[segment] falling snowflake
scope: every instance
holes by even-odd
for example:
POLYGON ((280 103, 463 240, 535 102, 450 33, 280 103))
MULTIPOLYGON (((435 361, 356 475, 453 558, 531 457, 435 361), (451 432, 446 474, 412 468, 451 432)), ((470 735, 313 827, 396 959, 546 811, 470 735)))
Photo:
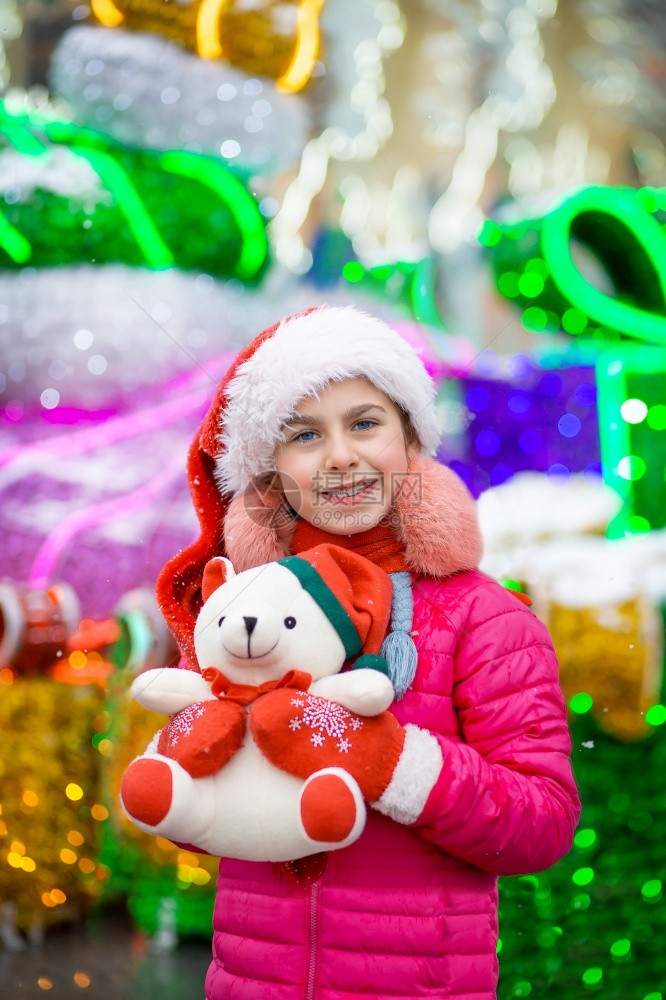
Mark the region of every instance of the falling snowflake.
POLYGON ((324 744, 325 739, 324 735, 320 733, 313 733, 311 737, 311 742, 315 747, 319 747, 324 744))
POLYGON ((204 703, 198 703, 182 710, 173 716, 168 726, 170 741, 174 746, 178 743, 181 736, 188 736, 192 731, 195 721, 204 714, 205 708, 204 703))
POLYGON ((295 717, 290 720, 289 727, 293 731, 300 729, 302 724, 298 718, 295 717))
POLYGON ((351 741, 345 738, 341 738, 337 744, 338 750, 341 752, 348 753, 351 748, 351 741))

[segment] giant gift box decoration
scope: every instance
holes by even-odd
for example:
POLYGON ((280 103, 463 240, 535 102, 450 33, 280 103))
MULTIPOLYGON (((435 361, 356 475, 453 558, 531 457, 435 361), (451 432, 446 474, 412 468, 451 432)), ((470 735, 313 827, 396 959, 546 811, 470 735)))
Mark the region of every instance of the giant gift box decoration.
POLYGON ((86 260, 99 264, 121 261, 131 265, 158 268, 201 269, 214 276, 236 277, 244 281, 259 280, 268 261, 265 221, 244 182, 220 160, 179 149, 162 152, 126 148, 106 136, 45 113, 12 113, 0 102, 0 163, 11 167, 17 183, 7 189, 0 218, 0 267, 13 268, 32 266, 59 266, 86 260))
POLYGON ((663 527, 664 471, 666 460, 662 390, 666 358, 666 271, 664 249, 666 188, 630 188, 585 187, 528 210, 516 205, 498 209, 497 219, 486 220, 479 237, 486 247, 500 293, 521 307, 523 326, 536 332, 564 331, 596 348, 596 380, 600 403, 599 428, 604 479, 620 493, 625 505, 609 529, 613 536, 663 527))
POLYGON ((619 352, 613 350, 600 355, 597 364, 599 395, 599 414, 602 456, 606 480, 624 500, 624 507, 608 528, 612 537, 666 527, 666 349, 650 346, 627 345, 619 352))
POLYGON ((491 486, 497 486, 518 472, 529 470, 563 476, 581 471, 599 475, 599 436, 594 368, 574 363, 558 367, 546 366, 524 355, 515 355, 509 362, 508 370, 500 371, 497 359, 494 373, 491 369, 492 356, 481 359, 476 371, 461 380, 461 394, 469 415, 466 431, 466 457, 452 464, 476 494, 491 486))

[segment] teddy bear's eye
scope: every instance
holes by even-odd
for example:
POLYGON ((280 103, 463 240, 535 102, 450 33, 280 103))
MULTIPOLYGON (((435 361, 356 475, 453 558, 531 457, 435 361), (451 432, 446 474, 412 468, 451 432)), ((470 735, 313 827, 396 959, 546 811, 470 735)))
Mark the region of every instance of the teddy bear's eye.
POLYGON ((284 619, 284 624, 287 629, 293 629, 296 625, 296 619, 291 616, 284 619))
POLYGON ((225 619, 225 616, 222 616, 218 621, 218 627, 221 627, 222 624, 225 619))

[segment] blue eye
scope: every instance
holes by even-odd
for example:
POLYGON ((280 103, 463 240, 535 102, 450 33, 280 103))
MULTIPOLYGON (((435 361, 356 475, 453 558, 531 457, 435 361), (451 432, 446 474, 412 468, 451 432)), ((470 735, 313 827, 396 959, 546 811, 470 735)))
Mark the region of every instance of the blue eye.
POLYGON ((359 428, 359 425, 363 424, 368 425, 367 429, 371 428, 377 425, 376 421, 366 418, 356 422, 355 427, 359 428))
POLYGON ((308 437, 308 435, 315 435, 315 431, 305 431, 298 434, 293 440, 296 441, 300 441, 304 443, 308 443, 313 440, 313 437, 308 437))
POLYGON ((294 617, 290 616, 284 619, 284 624, 287 629, 293 629, 296 625, 296 620, 294 617))

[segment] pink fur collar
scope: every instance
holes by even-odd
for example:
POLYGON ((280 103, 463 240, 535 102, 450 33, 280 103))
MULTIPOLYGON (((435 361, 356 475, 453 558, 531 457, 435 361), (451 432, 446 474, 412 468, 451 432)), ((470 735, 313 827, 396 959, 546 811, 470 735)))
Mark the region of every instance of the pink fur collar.
MULTIPOLYGON (((458 571, 475 568, 481 558, 482 543, 475 502, 458 476, 449 469, 433 459, 420 455, 411 462, 403 486, 396 499, 394 510, 396 536, 403 542, 406 561, 415 572, 437 577, 447 576, 458 571)), ((231 501, 224 522, 224 537, 225 549, 237 572, 281 558, 289 554, 295 523, 285 515, 286 505, 274 482, 269 482, 261 490, 254 486, 231 501)))

